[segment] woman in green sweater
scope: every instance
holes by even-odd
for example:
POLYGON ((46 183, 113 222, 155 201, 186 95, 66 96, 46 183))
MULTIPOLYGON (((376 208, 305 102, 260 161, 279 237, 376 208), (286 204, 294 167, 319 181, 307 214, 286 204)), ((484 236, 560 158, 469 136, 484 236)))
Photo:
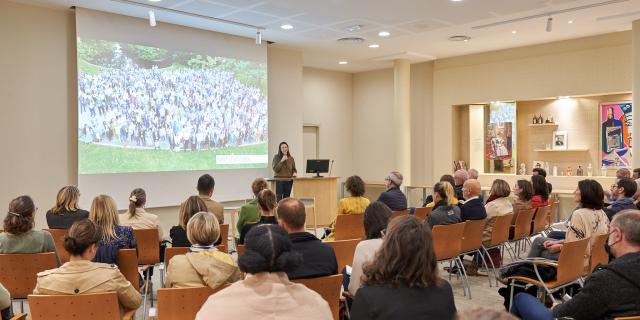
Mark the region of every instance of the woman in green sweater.
POLYGON ((257 178, 252 182, 251 186, 252 192, 254 196, 253 200, 247 203, 240 208, 239 216, 237 226, 238 236, 242 231, 243 226, 249 223, 257 223, 260 219, 260 215, 257 204, 258 202, 257 197, 258 193, 264 189, 267 189, 267 182, 262 178, 257 178))

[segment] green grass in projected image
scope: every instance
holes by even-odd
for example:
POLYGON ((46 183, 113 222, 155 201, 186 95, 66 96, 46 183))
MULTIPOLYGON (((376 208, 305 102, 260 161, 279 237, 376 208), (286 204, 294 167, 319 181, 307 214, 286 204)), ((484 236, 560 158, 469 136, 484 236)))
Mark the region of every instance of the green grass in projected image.
POLYGON ((163 171, 201 170, 218 169, 251 168, 264 168, 266 164, 216 164, 215 155, 226 155, 233 154, 237 155, 250 154, 268 154, 267 143, 237 147, 222 148, 213 150, 192 152, 188 151, 182 152, 175 152, 164 150, 131 149, 92 144, 79 141, 78 149, 79 159, 79 174, 108 173, 146 172, 163 171))

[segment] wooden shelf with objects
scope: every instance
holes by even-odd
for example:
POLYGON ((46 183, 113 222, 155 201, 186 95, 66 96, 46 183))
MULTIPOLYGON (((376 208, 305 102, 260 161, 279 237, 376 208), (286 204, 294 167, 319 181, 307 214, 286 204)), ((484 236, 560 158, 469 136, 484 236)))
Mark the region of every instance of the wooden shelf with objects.
POLYGON ((587 148, 574 148, 570 149, 556 149, 558 150, 550 149, 535 149, 532 151, 537 152, 587 152, 590 150, 587 148))

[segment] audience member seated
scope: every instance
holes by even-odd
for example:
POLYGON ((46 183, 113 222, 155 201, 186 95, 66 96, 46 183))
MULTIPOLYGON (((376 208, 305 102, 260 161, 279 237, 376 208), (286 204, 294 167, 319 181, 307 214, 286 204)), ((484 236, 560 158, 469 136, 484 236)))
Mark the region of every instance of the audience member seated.
POLYGON ((415 216, 400 216, 390 221, 382 245, 370 262, 364 265, 362 280, 363 286, 357 291, 351 311, 351 320, 376 319, 454 319, 456 311, 452 289, 449 283, 438 277, 438 268, 430 229, 415 216))
POLYGON ((550 193, 549 191, 549 187, 545 179, 542 175, 532 175, 531 180, 534 194, 531 200, 531 204, 533 208, 537 208, 542 207, 548 205, 548 201, 550 193))
POLYGON ((297 320, 301 319, 316 320, 332 320, 332 314, 328 304, 320 295, 303 285, 290 282, 287 275, 303 261, 300 255, 292 251, 292 245, 286 231, 278 225, 265 224, 253 228, 246 236, 245 252, 238 257, 238 264, 241 271, 247 274, 245 279, 237 282, 209 297, 196 316, 196 320, 221 319, 256 319, 267 318, 283 320, 297 320))
POLYGON ((392 171, 385 179, 385 183, 386 191, 381 193, 377 201, 381 201, 386 205, 393 211, 401 211, 407 209, 407 201, 406 197, 399 188, 402 185, 403 177, 401 173, 396 171, 392 171))
POLYGON ((433 209, 429 214, 426 221, 430 228, 436 225, 442 225, 453 224, 461 222, 461 210, 457 205, 457 200, 455 197, 455 192, 453 186, 446 181, 436 183, 433 189, 433 201, 436 203, 433 209))
POLYGON ((613 200, 608 207, 603 209, 609 218, 611 220, 615 214, 623 210, 632 209, 636 209, 633 198, 637 190, 637 186, 635 181, 630 178, 619 178, 611 187, 611 196, 613 200))
POLYGON ((462 169, 460 169, 454 172, 454 187, 456 195, 456 197, 460 200, 465 200, 463 190, 462 190, 465 182, 469 179, 467 170, 462 169))
POLYGON ((467 171, 468 173, 468 177, 469 179, 473 179, 478 180, 479 176, 479 174, 478 170, 474 169, 475 168, 471 168, 467 171))
MULTIPOLYGON (((33 230, 34 226, 34 220, 37 209, 31 197, 24 195, 12 200, 9 205, 7 216, 5 217, 3 226, 4 232, 0 233, 0 254, 29 254, 34 253, 57 252, 53 238, 50 233, 40 230, 33 230)), ((60 262, 58 257, 58 264, 60 262)))
POLYGON ((64 239, 64 249, 69 252, 70 260, 58 268, 38 273, 36 286, 33 294, 40 295, 70 295, 111 292, 116 292, 121 309, 134 310, 139 308, 142 300, 141 296, 132 285, 121 273, 116 265, 91 262, 97 252, 97 244, 102 237, 100 227, 88 219, 84 219, 76 222, 72 225, 64 239))
POLYGON ((260 214, 257 203, 258 203, 258 193, 264 189, 267 189, 267 182, 262 178, 258 178, 253 181, 251 185, 252 193, 254 197, 251 201, 242 206, 240 209, 238 220, 236 226, 239 235, 242 233, 242 229, 245 224, 252 223, 257 223, 260 219, 260 214))
POLYGON ((127 213, 119 214, 119 224, 125 226, 129 226, 135 229, 158 229, 159 239, 162 240, 163 234, 162 229, 159 224, 159 220, 157 215, 146 212, 144 208, 146 203, 146 192, 140 188, 136 188, 131 193, 129 199, 129 205, 127 213))
MULTIPOLYGON (((580 204, 580 208, 572 213, 569 223, 569 227, 566 234, 566 239, 556 240, 541 236, 534 239, 529 255, 530 258, 537 257, 542 257, 548 259, 557 260, 565 240, 570 241, 591 237, 598 234, 606 234, 609 229, 609 220, 603 210, 602 211, 604 195, 602 187, 597 181, 589 179, 578 181, 578 187, 574 193, 574 198, 576 202, 580 204)), ((588 255, 585 260, 588 265, 588 255)))
POLYGON ((547 182, 546 181, 547 173, 545 169, 541 168, 534 168, 532 171, 532 175, 538 175, 543 177, 547 186, 548 194, 551 194, 552 190, 552 184, 547 182))
POLYGON ((248 223, 244 225, 242 230, 240 234, 239 244, 244 244, 244 240, 247 233, 255 226, 263 224, 277 224, 278 222, 275 216, 275 208, 277 205, 276 199, 276 195, 270 189, 264 189, 258 193, 258 206, 260 214, 260 219, 255 223, 248 223))
POLYGON ((511 225, 515 225, 516 218, 520 210, 525 210, 532 209, 531 200, 533 196, 533 187, 531 183, 527 180, 521 179, 516 182, 513 187, 513 191, 515 198, 514 202, 512 203, 513 213, 511 225))
POLYGON ((170 230, 170 236, 172 244, 172 247, 190 247, 191 245, 188 239, 186 229, 188 222, 192 216, 199 212, 208 211, 206 205, 202 199, 198 196, 190 196, 187 200, 182 203, 179 210, 179 225, 173 226, 170 230))
POLYGON ((497 217, 513 213, 513 207, 511 202, 508 197, 512 193, 509 185, 505 180, 499 179, 495 179, 492 185, 490 193, 494 199, 486 204, 485 206, 487 218, 487 222, 485 225, 483 236, 483 241, 485 245, 488 245, 491 241, 492 234, 494 225, 497 217))
POLYGON ((635 168, 633 171, 632 179, 636 182, 637 190, 633 197, 633 199, 637 201, 640 197, 640 168, 635 168))
POLYGON ((219 224, 224 224, 224 206, 217 202, 212 199, 213 191, 214 193, 215 182, 214 178, 208 174, 204 174, 198 179, 197 188, 199 193, 199 197, 204 201, 208 209, 207 211, 214 214, 218 220, 219 224))
POLYGON ((481 187, 479 181, 472 179, 470 179, 465 181, 462 189, 463 193, 463 197, 466 199, 464 203, 461 207, 461 221, 474 220, 481 220, 486 218, 487 216, 486 210, 482 200, 480 200, 479 196, 481 192, 481 187))
MULTIPOLYGON (((369 199, 363 197, 365 190, 365 183, 358 175, 348 177, 345 183, 345 187, 351 196, 340 200, 338 207, 338 215, 351 214, 363 214, 370 203, 369 199)), ((327 236, 327 240, 333 240, 334 238, 335 218, 330 227, 331 233, 327 236)))
POLYGON ((359 242, 355 250, 350 278, 347 287, 349 293, 354 297, 360 286, 363 265, 373 259, 376 253, 382 244, 382 239, 392 213, 390 209, 381 202, 375 201, 366 208, 364 215, 365 240, 359 242))
POLYGON ((524 320, 544 320, 564 317, 587 320, 606 319, 640 315, 640 255, 640 211, 634 210, 627 210, 616 214, 611 222, 606 248, 616 258, 606 266, 599 266, 586 280, 582 289, 569 300, 552 308, 548 309, 532 295, 521 293, 515 296, 512 311, 516 315, 524 320))
POLYGON ((69 229, 73 222, 88 218, 89 212, 79 208, 78 204, 80 193, 77 187, 73 186, 66 186, 59 190, 54 207, 46 212, 46 218, 49 229, 69 229))
MULTIPOLYGON (((449 182, 453 187, 455 184, 454 178, 452 175, 446 174, 442 176, 441 177, 439 181, 440 182, 449 182)), ((424 204, 423 202, 423 207, 429 207, 433 208, 435 206, 435 202, 433 200, 433 196, 429 194, 426 198, 424 204)), ((454 191, 454 196, 456 204, 457 206, 458 204, 458 198, 455 194, 455 189, 454 191)))
POLYGON ((190 248, 190 252, 183 255, 177 255, 172 258, 168 265, 165 280, 165 286, 170 288, 175 286, 179 288, 208 286, 214 289, 225 283, 231 283, 240 279, 240 273, 238 268, 232 257, 229 254, 218 251, 214 244, 220 236, 220 226, 216 217, 207 212, 199 212, 190 219, 187 225, 187 234, 189 242, 193 244, 190 248))
POLYGON ((97 251, 92 261, 110 264, 116 264, 119 249, 124 249, 137 248, 136 240, 133 231, 131 227, 119 225, 119 220, 117 208, 115 201, 109 195, 100 195, 94 198, 91 206, 89 219, 95 223, 101 231, 101 239, 98 244, 97 251))
POLYGON ((314 235, 305 231, 306 214, 304 205, 300 200, 293 198, 285 198, 279 202, 277 209, 278 223, 289 233, 289 238, 292 244, 292 251, 302 255, 302 263, 295 267, 287 270, 288 279, 312 278, 338 274, 338 269, 337 260, 332 247, 323 243, 314 235))
POLYGON ((5 319, 9 319, 12 317, 11 310, 11 298, 10 294, 6 288, 5 289, 0 282, 0 319, 5 320, 5 319))

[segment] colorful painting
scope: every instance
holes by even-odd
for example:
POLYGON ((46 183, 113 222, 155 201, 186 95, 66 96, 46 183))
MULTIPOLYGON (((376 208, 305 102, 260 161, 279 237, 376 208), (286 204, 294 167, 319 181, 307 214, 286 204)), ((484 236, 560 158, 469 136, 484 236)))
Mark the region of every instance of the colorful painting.
POLYGON ((629 167, 631 164, 632 146, 632 102, 621 102, 619 103, 605 103, 601 104, 601 152, 602 156, 601 163, 604 166, 617 167, 629 167))
POLYGON ((501 123, 488 123, 485 145, 485 155, 487 160, 510 160, 512 157, 512 150, 513 146, 512 143, 513 139, 512 122, 503 122, 501 123))

